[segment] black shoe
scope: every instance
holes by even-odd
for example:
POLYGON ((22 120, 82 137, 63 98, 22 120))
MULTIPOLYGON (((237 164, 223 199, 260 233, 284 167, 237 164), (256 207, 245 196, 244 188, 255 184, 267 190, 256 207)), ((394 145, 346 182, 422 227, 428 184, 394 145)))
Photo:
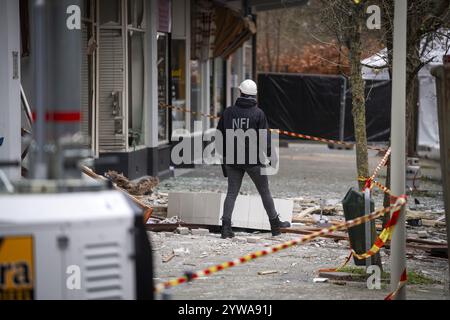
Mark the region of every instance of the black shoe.
POLYGON ((273 236, 277 236, 281 235, 281 233, 280 229, 283 228, 287 228, 291 227, 291 224, 288 222, 284 222, 280 221, 279 216, 278 216, 274 219, 269 220, 270 222, 272 234, 273 236))
POLYGON ((221 234, 222 239, 233 238, 235 237, 234 233, 232 232, 231 221, 222 221, 222 236, 221 234))

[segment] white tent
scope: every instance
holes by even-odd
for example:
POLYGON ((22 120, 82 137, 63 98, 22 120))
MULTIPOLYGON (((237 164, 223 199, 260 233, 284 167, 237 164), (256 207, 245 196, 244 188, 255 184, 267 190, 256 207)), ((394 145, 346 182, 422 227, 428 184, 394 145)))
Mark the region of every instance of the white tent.
MULTIPOLYGON (((450 43, 447 38, 443 40, 436 40, 427 46, 426 52, 422 55, 422 61, 429 62, 419 72, 419 108, 418 139, 419 153, 432 158, 439 158, 439 134, 435 78, 431 74, 431 69, 435 66, 443 63, 443 56, 448 54, 450 43)), ((362 61, 362 75, 365 80, 389 80, 390 78, 386 65, 387 59, 387 50, 383 49, 378 53, 362 61)), ((450 38, 450 30, 440 32, 446 34, 450 38)), ((423 44, 426 42, 424 38, 423 44)))
POLYGON ((364 80, 390 80, 390 77, 387 66, 387 49, 384 49, 372 56, 362 61, 362 75, 364 80))

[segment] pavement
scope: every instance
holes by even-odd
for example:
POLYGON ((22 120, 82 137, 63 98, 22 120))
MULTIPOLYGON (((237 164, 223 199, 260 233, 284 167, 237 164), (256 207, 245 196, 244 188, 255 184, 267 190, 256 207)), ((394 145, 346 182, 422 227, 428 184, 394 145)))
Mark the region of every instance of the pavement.
MULTIPOLYGON (((375 300, 383 299, 390 291, 388 285, 384 285, 381 290, 369 290, 364 282, 326 283, 314 283, 313 279, 318 276, 318 269, 336 267, 342 263, 349 252, 347 241, 335 241, 331 239, 322 239, 289 249, 178 287, 167 291, 175 299, 249 299, 253 300, 282 299, 362 299, 375 300), (267 275, 258 275, 262 271, 275 271, 267 275)), ((330 150, 326 145, 306 143, 292 143, 288 148, 280 148, 280 170, 278 174, 269 178, 273 196, 279 198, 311 199, 312 201, 329 200, 340 202, 349 188, 357 186, 356 178, 355 151, 339 150, 330 150)), ((221 240, 218 234, 196 235, 180 235, 172 233, 150 233, 154 251, 154 257, 157 282, 180 276, 187 271, 197 271, 217 263, 221 263, 240 256, 296 237, 295 235, 284 235, 280 238, 273 238, 268 234, 238 234, 240 240, 221 240), (177 251, 186 253, 177 255, 167 262, 163 262, 174 249, 187 249, 177 251), (256 243, 247 243, 245 238, 253 235, 259 239, 256 243)), ((409 252, 408 269, 433 279, 435 283, 430 285, 408 286, 408 299, 448 299, 448 260, 425 257, 422 252, 409 252)), ((219 166, 201 166, 192 170, 177 170, 174 177, 162 182, 155 191, 165 193, 176 191, 197 191, 226 192, 227 184, 219 166)), ((427 161, 424 171, 424 176, 429 177, 420 182, 422 191, 413 196, 420 202, 421 210, 428 210, 430 214, 441 215, 444 209, 442 190, 437 162, 427 161)), ((245 177, 242 187, 241 194, 256 194, 257 192, 250 179, 245 177)), ((373 170, 381 159, 376 151, 369 151, 370 169, 373 170)), ((389 250, 382 249, 383 268, 388 272, 390 267, 389 250)), ((383 194, 377 191, 374 197, 377 208, 382 205, 383 194)), ((384 183, 385 168, 380 172, 379 181, 384 183)), ((418 209, 413 200, 409 205, 411 209, 418 209)))
MULTIPOLYGON (((288 299, 315 300, 382 300, 390 291, 388 284, 384 284, 380 290, 369 290, 365 282, 349 281, 334 283, 314 283, 313 279, 318 277, 319 269, 336 267, 343 263, 349 252, 347 241, 336 242, 326 239, 321 239, 304 245, 294 247, 200 279, 165 291, 175 300, 204 300, 214 299, 237 300, 241 299, 258 300, 284 300, 288 299), (258 273, 270 272, 264 276, 258 273)), ((198 271, 208 267, 234 259, 247 254, 294 238, 292 235, 284 235, 276 239, 267 234, 259 234, 250 236, 261 239, 255 244, 240 241, 250 235, 246 234, 237 234, 239 241, 220 239, 218 234, 199 236, 160 233, 149 233, 152 240, 156 283, 181 276, 188 271, 198 271), (184 253, 173 257, 169 262, 162 262, 172 255, 174 249, 184 253)), ((408 260, 408 268, 439 282, 431 285, 409 285, 407 291, 408 299, 431 300, 449 299, 449 294, 443 289, 447 280, 448 268, 447 259, 431 259, 429 260, 408 260)), ((389 271, 389 255, 383 250, 384 271, 389 271)))

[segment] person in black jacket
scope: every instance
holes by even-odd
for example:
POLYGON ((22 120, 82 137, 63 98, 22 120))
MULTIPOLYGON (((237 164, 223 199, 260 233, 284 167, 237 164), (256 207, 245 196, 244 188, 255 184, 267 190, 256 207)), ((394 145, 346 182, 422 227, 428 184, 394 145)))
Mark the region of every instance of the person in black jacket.
POLYGON ((262 174, 262 170, 267 164, 261 156, 264 152, 267 158, 276 159, 276 155, 271 153, 276 151, 271 149, 270 134, 266 117, 264 113, 257 105, 257 86, 255 82, 251 80, 245 80, 240 86, 241 96, 237 100, 234 106, 227 108, 223 113, 218 125, 217 129, 221 132, 223 141, 222 152, 222 168, 224 176, 228 178, 228 190, 224 205, 222 220, 222 239, 235 237, 232 231, 231 221, 236 199, 237 199, 245 173, 248 174, 254 183, 261 197, 270 222, 272 235, 277 236, 281 234, 280 229, 290 227, 290 222, 281 222, 275 208, 273 199, 270 192, 267 175, 262 174), (267 138, 266 143, 260 143, 259 138, 266 138, 258 133, 262 130, 267 138), (238 134, 244 135, 243 139, 235 138, 238 134), (260 150, 260 146, 264 146, 266 150, 260 150), (233 145, 234 151, 230 150, 231 144, 233 145))

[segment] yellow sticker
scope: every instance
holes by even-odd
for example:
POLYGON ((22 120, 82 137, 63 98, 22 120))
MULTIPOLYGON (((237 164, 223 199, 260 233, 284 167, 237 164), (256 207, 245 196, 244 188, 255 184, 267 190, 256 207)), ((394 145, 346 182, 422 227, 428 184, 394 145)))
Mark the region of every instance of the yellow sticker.
POLYGON ((10 237, 0 237, 0 300, 34 300, 34 272, 33 249, 33 238, 30 236, 12 236, 10 237))

